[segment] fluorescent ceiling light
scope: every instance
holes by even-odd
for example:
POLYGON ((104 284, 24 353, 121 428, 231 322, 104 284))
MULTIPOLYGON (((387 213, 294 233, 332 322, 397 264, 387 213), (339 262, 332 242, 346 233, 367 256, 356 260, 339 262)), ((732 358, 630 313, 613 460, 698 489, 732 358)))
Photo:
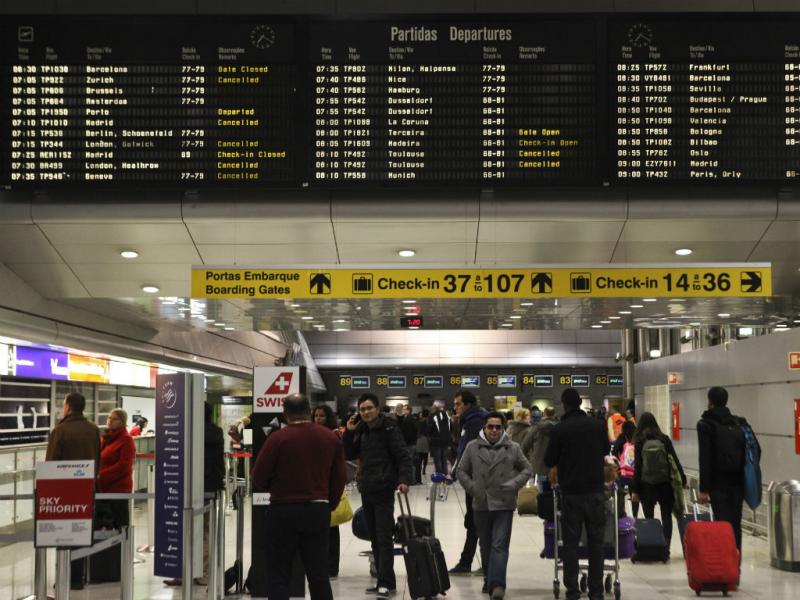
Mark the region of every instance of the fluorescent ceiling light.
POLYGON ((220 327, 225 327, 226 325, 226 324, 222 322, 219 322, 215 323, 215 326, 220 327))
POLYGON ((688 325, 698 327, 696 326, 701 326, 701 323, 699 322, 690 322, 688 325))
POLYGON ((661 353, 660 349, 653 349, 649 351, 650 358, 657 358, 661 357, 661 353))
POLYGON ((609 320, 603 320, 599 322, 602 324, 609 324, 612 322, 609 320))
POLYGON ((602 325, 598 324, 594 324, 590 326, 593 328, 597 328, 596 329, 602 328, 602 325))
POLYGON ((738 328, 738 335, 745 337, 754 335, 753 334, 753 328, 751 327, 742 327, 738 328))
POLYGON ((618 316, 617 316, 609 316, 608 319, 611 320, 618 320, 622 318, 618 316))
POLYGON ((291 303, 291 307, 294 308, 298 308, 302 305, 293 303, 292 305, 291 303))
POLYGON ((655 302, 658 300, 655 298, 642 298, 643 302, 655 302))
POLYGON ((142 289, 143 292, 150 293, 155 293, 159 292, 159 287, 152 285, 143 285, 141 289, 142 289))
POLYGON ((533 302, 524 302, 520 303, 520 306, 527 307, 533 306, 533 302))
POLYGON ((514 325, 510 323, 503 323, 499 326, 504 327, 511 327, 514 325))
POLYGON ((207 318, 203 320, 205 320, 205 322, 209 323, 213 323, 214 321, 215 320, 211 318, 207 318))
POLYGON ((721 318, 727 318, 731 316, 729 313, 719 313, 717 316, 721 318))
POLYGON ((416 302, 416 300, 406 299, 407 300, 402 300, 402 303, 407 304, 415 304, 416 302))
POLYGON ((120 252, 120 256, 127 259, 133 259, 138 257, 139 253, 133 250, 124 250, 120 252))
POLYGON ((513 315, 508 318, 511 319, 517 320, 523 318, 519 315, 513 315))
POLYGON ((634 309, 642 308, 645 306, 638 304, 634 304, 629 306, 631 307, 629 308, 636 308, 634 309))
POLYGON ((398 252, 398 255, 406 258, 415 256, 416 252, 414 250, 408 249, 403 249, 398 252))
POLYGON ((674 251, 675 254, 679 256, 687 256, 692 254, 693 250, 689 248, 679 248, 674 251))
POLYGON ((787 328, 788 326, 788 325, 784 323, 780 323, 776 325, 776 328, 787 328))
POLYGON ((627 315, 632 314, 632 311, 619 311, 617 312, 621 315, 627 315))
POLYGON ((348 329, 344 328, 336 328, 332 331, 336 332, 340 332, 349 331, 348 329))
POLYGON ((313 320, 314 318, 315 317, 311 316, 306 315, 301 317, 302 320, 313 320))

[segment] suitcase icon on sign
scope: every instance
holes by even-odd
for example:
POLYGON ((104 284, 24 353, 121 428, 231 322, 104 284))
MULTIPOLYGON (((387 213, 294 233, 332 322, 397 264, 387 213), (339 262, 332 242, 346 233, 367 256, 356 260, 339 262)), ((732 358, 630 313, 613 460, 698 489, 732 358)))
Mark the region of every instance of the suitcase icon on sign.
POLYGON ((355 294, 372 294, 373 288, 373 275, 370 273, 354 273, 352 279, 352 292, 355 294))

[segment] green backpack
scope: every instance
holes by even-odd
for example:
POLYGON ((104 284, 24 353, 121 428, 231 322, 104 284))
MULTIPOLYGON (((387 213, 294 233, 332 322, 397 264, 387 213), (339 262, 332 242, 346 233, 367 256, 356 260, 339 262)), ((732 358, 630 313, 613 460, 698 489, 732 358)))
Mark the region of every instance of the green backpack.
POLYGON ((659 439, 651 439, 644 442, 642 450, 642 482, 649 484, 658 484, 665 483, 670 481, 670 467, 666 448, 663 441, 659 439))

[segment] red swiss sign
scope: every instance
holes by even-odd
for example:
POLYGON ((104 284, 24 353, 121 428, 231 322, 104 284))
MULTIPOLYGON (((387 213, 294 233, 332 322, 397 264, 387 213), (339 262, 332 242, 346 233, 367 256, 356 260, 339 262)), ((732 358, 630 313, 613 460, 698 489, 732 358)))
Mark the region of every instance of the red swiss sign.
POLYGON ((788 352, 788 368, 791 370, 800 370, 800 352, 788 352))
POLYGON ((274 394, 286 396, 291 385, 292 379, 294 374, 289 371, 285 372, 281 372, 263 393, 265 395, 270 395, 274 394))
POLYGON ((795 444, 796 454, 800 455, 800 399, 795 399, 794 404, 794 428, 795 444))
POLYGON ((680 403, 676 402, 673 402, 672 405, 671 434, 672 440, 678 441, 681 439, 680 424, 680 403))

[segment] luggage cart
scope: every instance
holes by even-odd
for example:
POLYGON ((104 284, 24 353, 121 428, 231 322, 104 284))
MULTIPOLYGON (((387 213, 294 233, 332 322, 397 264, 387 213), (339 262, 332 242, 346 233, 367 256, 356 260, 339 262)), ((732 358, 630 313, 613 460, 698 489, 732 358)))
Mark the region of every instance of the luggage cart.
MULTIPOLYGON (((620 553, 619 534, 619 521, 617 517, 617 504, 616 485, 606 486, 606 491, 611 493, 607 503, 606 515, 612 517, 613 525, 606 527, 606 538, 604 542, 605 549, 603 571, 607 573, 604 579, 604 587, 605 593, 613 593, 616 600, 621 600, 621 582, 619 578, 620 553)), ((559 568, 563 568, 563 561, 559 556, 559 552, 563 544, 560 521, 561 513, 560 491, 557 486, 553 489, 555 517, 553 523, 553 549, 552 556, 548 556, 546 542, 545 547, 545 556, 554 558, 554 569, 553 590, 554 598, 558 599, 560 595, 561 582, 559 578, 559 568)), ((581 558, 579 553, 579 589, 585 593, 588 589, 588 561, 581 558)))

